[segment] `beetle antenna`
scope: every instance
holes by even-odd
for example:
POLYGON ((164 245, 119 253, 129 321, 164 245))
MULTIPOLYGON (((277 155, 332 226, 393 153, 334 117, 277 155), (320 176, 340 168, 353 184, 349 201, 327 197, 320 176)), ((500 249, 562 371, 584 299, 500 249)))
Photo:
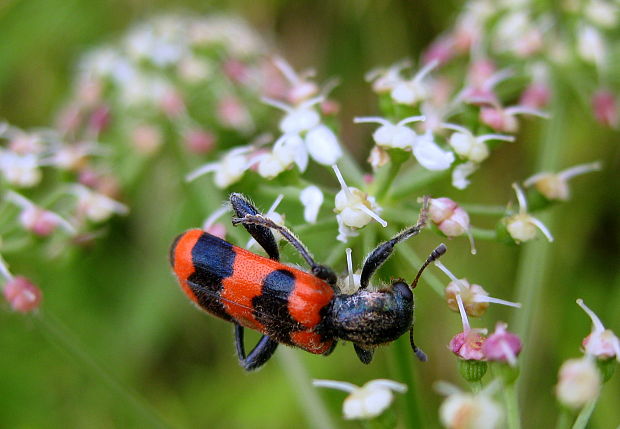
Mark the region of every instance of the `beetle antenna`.
MULTIPOLYGON (((446 253, 447 249, 446 245, 442 243, 434 249, 428 257, 422 266, 419 270, 411 286, 412 291, 416 287, 421 275, 427 266, 433 262, 439 259, 442 255, 446 253)), ((414 341, 413 330, 413 323, 409 331, 410 344, 413 351, 419 360, 423 362, 427 362, 427 356, 421 349, 417 347, 414 341)))
POLYGON ((411 286, 411 289, 415 289, 420 278, 422 273, 428 265, 441 257, 447 251, 447 247, 442 243, 433 250, 422 266, 419 270, 411 286))

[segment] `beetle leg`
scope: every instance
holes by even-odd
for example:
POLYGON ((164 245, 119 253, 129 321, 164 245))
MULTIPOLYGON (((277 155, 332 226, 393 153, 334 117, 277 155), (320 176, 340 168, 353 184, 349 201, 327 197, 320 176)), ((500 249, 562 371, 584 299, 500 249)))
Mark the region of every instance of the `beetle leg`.
POLYGON ((420 233, 426 223, 428 214, 428 197, 425 197, 423 205, 417 224, 411 227, 406 229, 389 240, 378 245, 367 257, 363 267, 360 279, 360 289, 364 289, 368 286, 370 279, 377 269, 389 258, 393 251, 396 244, 411 237, 420 233))
POLYGON ((248 214, 243 217, 232 218, 233 226, 240 223, 245 226, 254 225, 273 229, 279 232, 300 254, 305 260, 311 268, 312 274, 331 285, 335 285, 337 281, 337 277, 333 271, 328 267, 316 263, 306 247, 301 242, 289 229, 260 214, 248 214))
MULTIPOLYGON (((271 260, 279 261, 279 252, 276 240, 271 230, 263 225, 243 223, 243 226, 266 252, 271 260)), ((251 202, 246 197, 239 193, 232 193, 229 198, 232 207, 237 218, 243 218, 248 215, 259 215, 261 214, 251 202)))
POLYGON ((416 346, 413 336, 413 326, 412 326, 409 331, 410 343, 411 346, 413 351, 417 357, 420 361, 425 362, 428 360, 426 353, 416 346))
POLYGON ((278 343, 266 335, 262 336, 256 345, 246 357, 244 342, 244 328, 236 323, 235 325, 235 338, 237 354, 241 365, 245 370, 250 371, 256 370, 268 361, 276 350, 278 343))
POLYGON ((354 348, 357 355, 361 362, 365 364, 369 364, 372 360, 373 356, 373 350, 365 349, 360 346, 356 344, 354 344, 354 348))

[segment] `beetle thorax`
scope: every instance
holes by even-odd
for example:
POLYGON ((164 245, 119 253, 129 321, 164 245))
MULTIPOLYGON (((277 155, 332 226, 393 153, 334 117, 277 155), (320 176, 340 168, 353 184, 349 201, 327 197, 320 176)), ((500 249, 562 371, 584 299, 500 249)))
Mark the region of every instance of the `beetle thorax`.
POLYGON ((337 295, 334 299, 331 310, 330 323, 334 338, 353 342, 361 346, 372 347, 393 341, 398 338, 411 327, 413 318, 413 301, 411 293, 399 293, 398 288, 380 291, 374 291, 362 290, 350 295, 337 295))

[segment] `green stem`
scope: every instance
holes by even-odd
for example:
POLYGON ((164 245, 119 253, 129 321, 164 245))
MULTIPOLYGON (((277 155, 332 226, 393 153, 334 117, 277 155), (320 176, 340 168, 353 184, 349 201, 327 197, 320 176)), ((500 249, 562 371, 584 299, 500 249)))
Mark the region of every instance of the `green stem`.
POLYGON ((41 314, 36 320, 37 324, 51 343, 52 343, 72 357, 77 363, 81 364, 87 374, 93 374, 118 395, 120 399, 134 409, 137 414, 141 415, 149 427, 158 428, 166 428, 170 426, 159 416, 157 412, 139 393, 134 391, 129 387, 124 385, 117 379, 92 356, 89 353, 68 330, 62 323, 50 315, 49 310, 45 314, 41 314))
POLYGON ((504 385, 502 389, 502 393, 504 404, 506 409, 507 417, 508 429, 519 429, 521 426, 518 401, 518 396, 515 383, 510 383, 504 385))
POLYGON ((569 410, 564 407, 561 407, 560 413, 556 424, 556 429, 566 429, 570 428, 573 417, 569 410))
POLYGON ((348 151, 343 150, 343 155, 338 164, 342 174, 346 179, 349 186, 353 186, 361 188, 364 182, 364 172, 361 170, 356 161, 348 151))
POLYGON ((468 214, 496 216, 504 216, 506 213, 506 206, 498 205, 472 204, 459 204, 468 214))
POLYGON ((411 428, 422 428, 426 427, 422 414, 422 409, 418 395, 417 388, 418 384, 417 377, 412 365, 412 355, 407 337, 403 336, 399 340, 395 341, 392 347, 392 353, 396 366, 397 378, 409 387, 405 395, 406 406, 405 407, 405 419, 407 423, 404 427, 411 428))
POLYGON ((391 162, 380 170, 379 171, 376 176, 376 181, 373 185, 373 192, 376 198, 381 203, 388 192, 389 192, 392 185, 398 174, 398 173, 404 161, 399 158, 393 158, 391 162))
POLYGON ((449 175, 449 171, 429 171, 420 166, 416 166, 416 167, 408 169, 405 173, 400 175, 399 179, 395 182, 387 196, 393 199, 399 199, 408 196, 414 192, 436 181, 449 175))
POLYGON ((571 429, 585 429, 597 403, 598 397, 588 402, 582 409, 578 415, 576 420, 571 429))
POLYGON ((474 227, 471 227, 470 230, 474 238, 480 240, 485 240, 496 241, 497 239, 497 234, 496 230, 492 229, 486 229, 474 227))
POLYGON ((290 381, 292 389, 297 395, 302 408, 311 427, 317 429, 330 429, 336 427, 331 418, 328 411, 322 401, 315 389, 311 387, 311 380, 306 370, 300 361, 295 350, 285 347, 281 347, 277 355, 280 362, 290 381))
POLYGON ((473 393, 479 393, 482 389, 483 386, 481 381, 479 380, 477 381, 470 381, 469 384, 470 388, 473 393))

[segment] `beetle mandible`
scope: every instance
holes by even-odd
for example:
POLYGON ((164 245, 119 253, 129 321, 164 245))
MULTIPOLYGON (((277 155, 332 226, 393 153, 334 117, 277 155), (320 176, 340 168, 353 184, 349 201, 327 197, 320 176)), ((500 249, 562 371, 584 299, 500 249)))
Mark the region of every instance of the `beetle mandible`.
POLYGON ((413 338, 413 320, 414 302, 412 290, 416 286, 422 272, 432 262, 445 253, 446 247, 442 244, 431 253, 418 272, 411 286, 401 279, 394 280, 389 287, 378 290, 368 290, 369 281, 377 269, 390 257, 396 244, 418 234, 426 223, 427 213, 426 199, 418 223, 377 246, 367 257, 362 268, 359 290, 351 294, 341 293, 337 285, 337 276, 331 268, 316 263, 307 249, 290 230, 262 215, 248 199, 239 193, 232 193, 229 200, 235 215, 232 220, 234 226, 242 224, 269 256, 264 257, 233 245, 200 229, 189 230, 175 238, 170 250, 170 262, 182 289, 195 304, 211 314, 234 324, 237 354, 242 367, 249 371, 259 368, 273 355, 279 343, 300 348, 312 353, 327 355, 332 353, 338 339, 352 342, 357 355, 363 364, 371 363, 375 347, 394 341, 409 330, 411 347, 421 361, 427 360, 424 352, 415 345, 413 338), (279 232, 300 254, 310 267, 309 272, 279 262, 279 249, 272 230, 279 232), (251 328, 263 334, 254 348, 247 355, 244 346, 244 328, 251 328))

